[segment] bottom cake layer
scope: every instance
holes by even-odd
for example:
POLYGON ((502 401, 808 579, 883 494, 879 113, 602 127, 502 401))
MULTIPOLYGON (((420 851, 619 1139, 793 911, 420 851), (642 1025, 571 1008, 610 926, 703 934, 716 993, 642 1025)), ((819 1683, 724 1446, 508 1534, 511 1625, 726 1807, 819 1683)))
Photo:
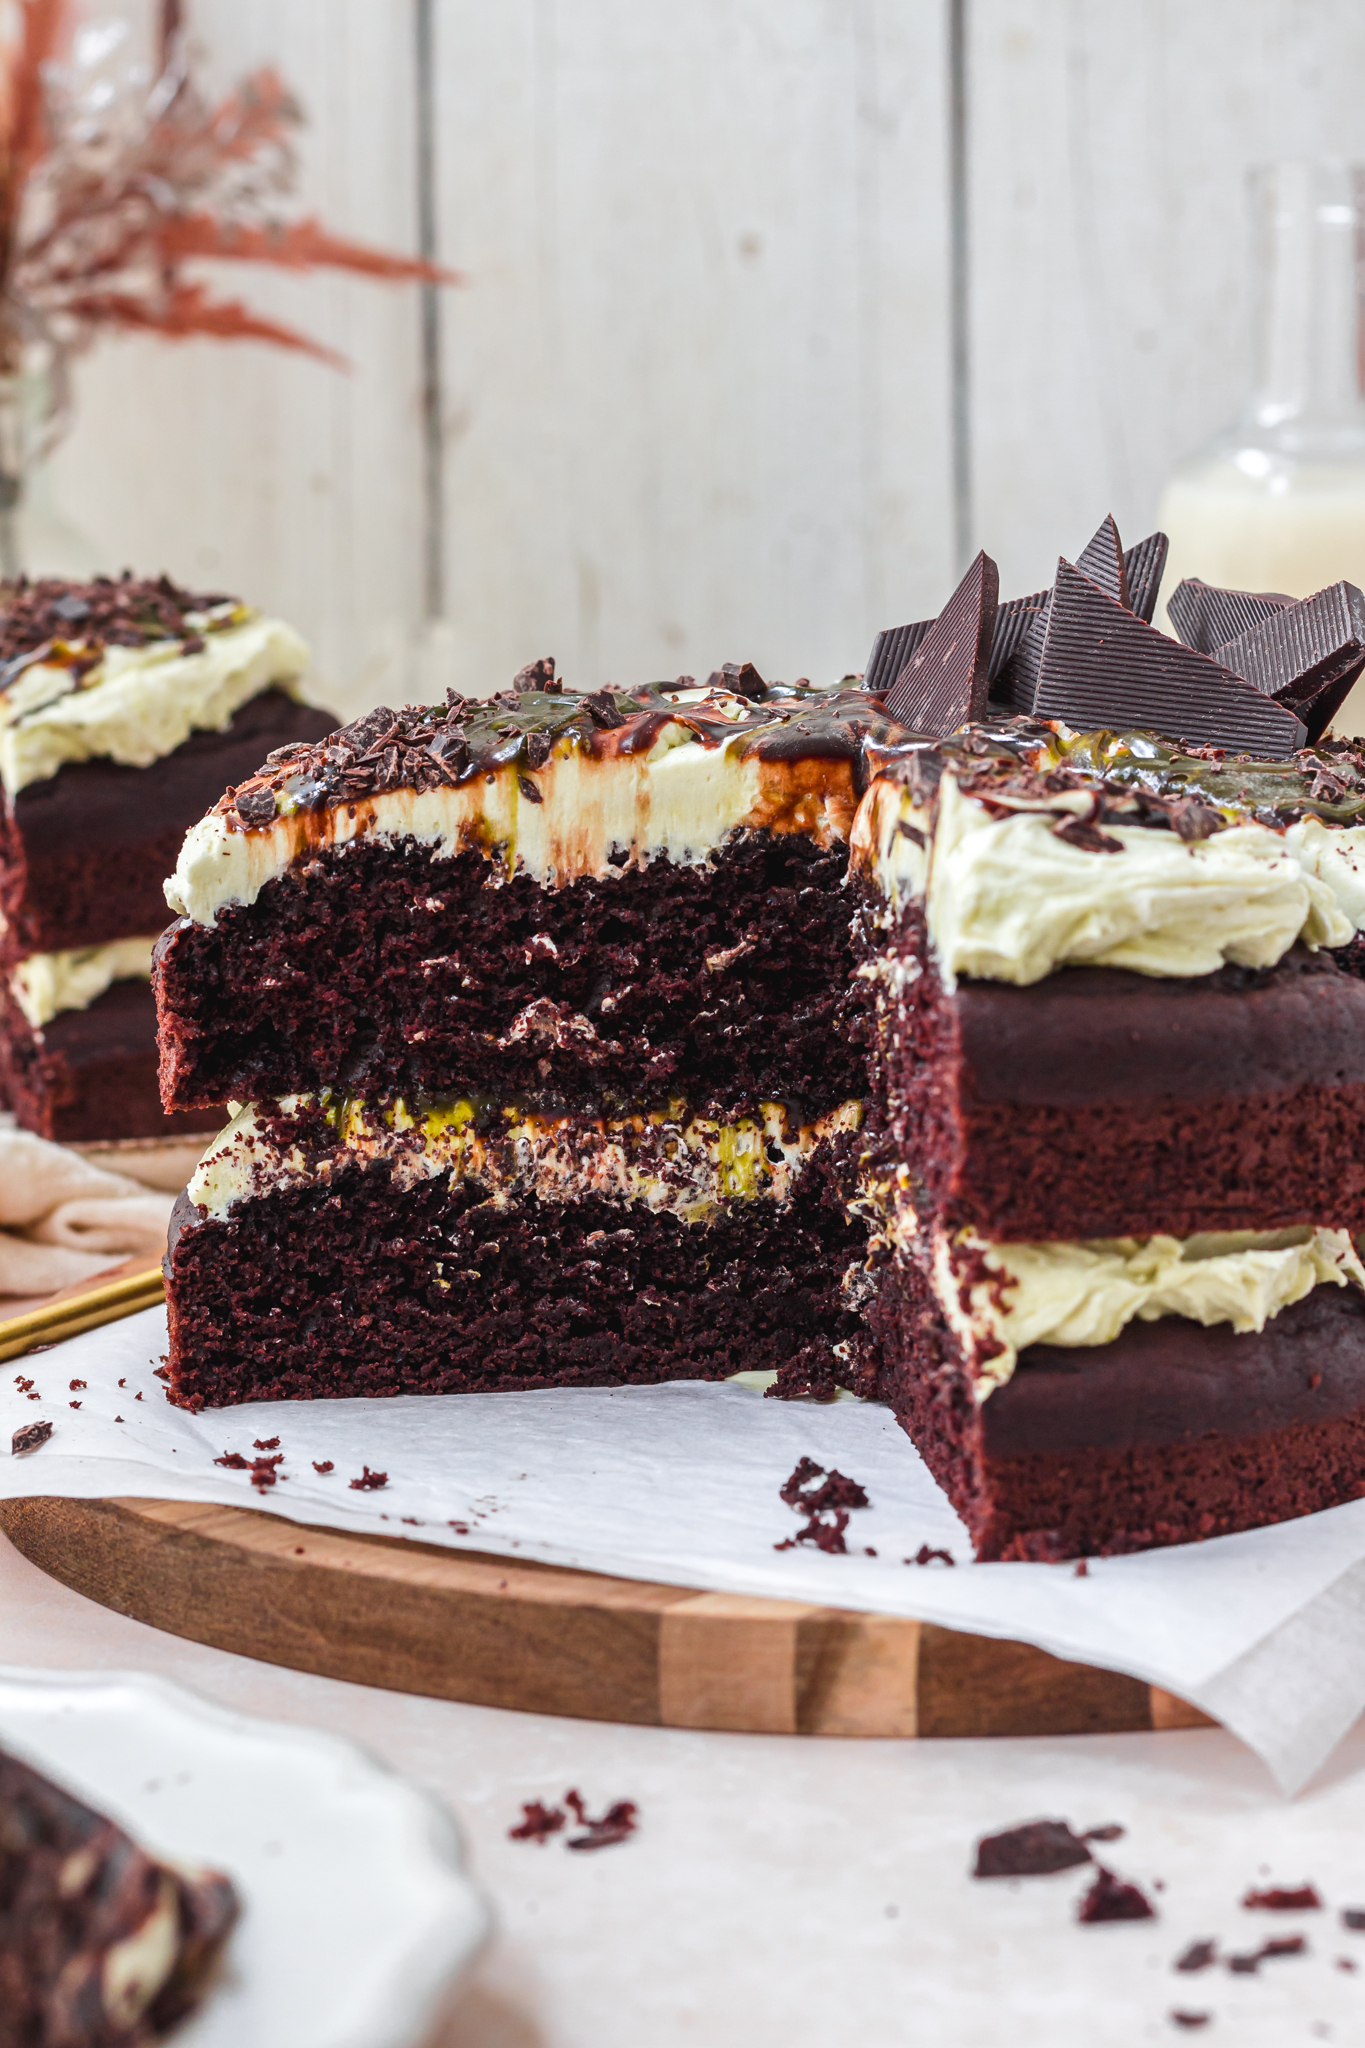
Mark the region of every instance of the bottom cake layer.
POLYGON ((37 1030, 31 1027, 13 1002, 7 1002, 0 1017, 0 1097, 23 1128, 57 1142, 92 1142, 169 1137, 202 1132, 216 1121, 212 1109, 168 1115, 162 1110, 158 1088, 155 1001, 147 981, 117 981, 85 1009, 62 1011, 37 1030))
POLYGON ((402 1185, 387 1158, 334 1170, 326 1181, 289 1185, 237 1203, 223 1218, 204 1218, 185 1195, 173 1215, 167 1262, 172 1400, 193 1408, 258 1400, 636 1384, 679 1378, 723 1379, 743 1370, 781 1370, 809 1350, 829 1370, 834 1349, 860 1328, 842 1294, 842 1276, 865 1256, 866 1227, 849 1221, 820 1159, 805 1168, 789 1200, 729 1200, 703 1221, 593 1193, 553 1200, 531 1191, 489 1199, 489 1189, 450 1170, 402 1185))
POLYGON ((1034 1346, 1022 1352, 1011 1379, 977 1404, 954 1337, 912 1261, 893 1261, 869 1315, 883 1352, 878 1394, 889 1403, 966 1524, 980 1559, 1053 1561, 1199 1540, 1298 1517, 1365 1494, 1365 1297, 1357 1287, 1319 1286, 1256 1333, 1173 1318, 1130 1322, 1113 1342, 1101 1347, 1034 1346))

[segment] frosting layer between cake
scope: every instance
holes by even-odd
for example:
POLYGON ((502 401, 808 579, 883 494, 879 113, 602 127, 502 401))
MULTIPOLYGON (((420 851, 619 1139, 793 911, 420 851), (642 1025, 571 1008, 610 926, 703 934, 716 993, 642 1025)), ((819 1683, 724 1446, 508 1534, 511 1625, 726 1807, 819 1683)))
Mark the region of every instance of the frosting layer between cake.
POLYGON ((14 1000, 32 1029, 40 1029, 61 1012, 86 1009, 116 981, 132 980, 150 981, 155 936, 117 940, 108 944, 29 955, 13 970, 10 986, 14 1000))
POLYGON ((1304 1227, 1276 1232, 1221 1233, 1181 1240, 1170 1236, 1087 1243, 993 1244, 969 1230, 934 1233, 929 1254, 933 1289, 975 1375, 975 1396, 982 1401, 1012 1376, 1020 1353, 1035 1344, 1071 1348, 1107 1346, 1131 1322, 1180 1318, 1208 1325, 1227 1323, 1238 1333, 1257 1331, 1320 1284, 1365 1287, 1365 1271, 1348 1231, 1304 1227))
POLYGON ((780 1206, 791 1199, 797 1180, 819 1146, 861 1124, 862 1104, 851 1101, 808 1123, 798 1123, 783 1103, 764 1103, 760 1115, 725 1122, 692 1116, 683 1103, 619 1118, 553 1117, 467 1099, 411 1109, 400 1100, 387 1104, 296 1096, 266 1108, 247 1104, 206 1151, 186 1191, 204 1221, 223 1220, 241 1203, 287 1188, 327 1182, 343 1169, 383 1162, 396 1189, 447 1174, 483 1185, 491 1201, 505 1206, 530 1194, 547 1204, 596 1197, 672 1214, 688 1223, 705 1223, 724 1203, 766 1200, 780 1206))

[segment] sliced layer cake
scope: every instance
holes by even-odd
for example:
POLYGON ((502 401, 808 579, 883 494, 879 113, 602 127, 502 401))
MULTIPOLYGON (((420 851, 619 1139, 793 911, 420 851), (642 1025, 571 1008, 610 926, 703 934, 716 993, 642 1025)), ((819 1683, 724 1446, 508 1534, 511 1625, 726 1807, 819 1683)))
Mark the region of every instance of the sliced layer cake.
POLYGON ((163 887, 187 830, 225 788, 248 777, 276 745, 322 738, 336 721, 298 698, 308 652, 293 630, 235 601, 126 577, 76 585, 47 580, 0 591, 0 1088, 24 1127, 60 1140, 117 1140, 212 1128, 213 1115, 166 1117, 156 1087, 155 1011, 149 984, 152 948, 166 921, 163 887))

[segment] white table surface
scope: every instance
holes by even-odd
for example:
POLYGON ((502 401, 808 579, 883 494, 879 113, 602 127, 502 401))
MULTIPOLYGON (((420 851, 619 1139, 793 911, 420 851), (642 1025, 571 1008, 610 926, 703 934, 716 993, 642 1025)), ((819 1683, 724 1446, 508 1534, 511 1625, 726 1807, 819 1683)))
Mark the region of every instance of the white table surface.
POLYGON ((1336 1908, 1365 1904, 1365 1723, 1297 1801, 1283 1801, 1259 1762, 1222 1731, 1058 1739, 923 1743, 736 1736, 614 1726, 441 1703, 294 1673, 176 1639, 108 1612, 48 1579, 0 1538, 0 1653, 8 1665, 153 1671, 239 1710, 343 1732, 435 1792, 457 1816, 498 1921, 496 1938, 429 2048, 887 2048, 1094 2048, 1188 2039, 1250 2047, 1365 2039, 1365 1935, 1342 1931, 1336 1908), (1119 1821, 1129 1832, 1102 1854, 1145 1886, 1164 1879, 1157 1922, 1081 1927, 1073 1919, 1083 1871, 1013 1884, 971 1882, 967 1874, 976 1835, 1044 1814, 1084 1827, 1119 1821), (586 1856, 507 1839, 524 1799, 556 1797, 577 1784, 594 1811, 620 1797, 638 1801, 642 1826, 628 1843, 586 1856), (1256 1975, 1171 1973, 1172 1959, 1197 1936, 1243 1951, 1289 1931, 1308 1934, 1310 1955, 1266 1962, 1256 1975), (1294 1916, 1241 1911, 1240 1894, 1256 1881, 1316 1882, 1331 1910, 1294 1916), (1172 2007, 1216 2015, 1195 2034, 1173 2027, 1172 2007))

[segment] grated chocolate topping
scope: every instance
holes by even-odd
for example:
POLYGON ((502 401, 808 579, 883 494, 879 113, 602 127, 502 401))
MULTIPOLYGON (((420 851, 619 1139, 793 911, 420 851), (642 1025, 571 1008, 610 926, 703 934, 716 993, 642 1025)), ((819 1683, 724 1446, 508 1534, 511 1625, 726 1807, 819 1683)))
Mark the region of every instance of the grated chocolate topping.
POLYGON ((26 576, 0 585, 0 693, 6 689, 29 667, 41 661, 74 669, 80 676, 97 666, 107 646, 135 647, 179 638, 189 653, 203 647, 204 614, 229 606, 230 616, 210 622, 209 629, 237 622, 241 610, 237 600, 218 594, 191 593, 164 576, 142 580, 125 571, 118 579, 102 576, 80 583, 48 578, 30 581, 26 576))
POLYGON ((378 708, 320 742, 281 748, 220 806, 232 824, 247 830, 265 828, 279 815, 327 808, 401 788, 421 794, 442 785, 459 788, 478 776, 509 767, 528 780, 565 741, 591 756, 647 754, 667 724, 683 724, 707 747, 741 739, 740 754, 770 760, 830 759, 853 762, 859 794, 866 785, 865 754, 869 741, 890 747, 914 736, 885 713, 881 694, 863 691, 856 676, 831 689, 763 680, 751 663, 726 665, 699 687, 689 675, 627 691, 610 687, 587 693, 565 690, 548 658, 520 671, 514 687, 487 699, 467 700, 452 690, 445 707, 378 708))

